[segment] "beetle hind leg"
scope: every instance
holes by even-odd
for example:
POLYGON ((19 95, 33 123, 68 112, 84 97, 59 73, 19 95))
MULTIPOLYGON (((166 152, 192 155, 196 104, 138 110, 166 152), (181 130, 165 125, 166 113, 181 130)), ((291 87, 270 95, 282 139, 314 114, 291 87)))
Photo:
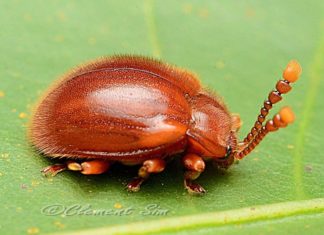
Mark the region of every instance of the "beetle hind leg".
POLYGON ((184 176, 184 185, 187 190, 189 194, 197 195, 201 195, 205 193, 206 193, 206 191, 203 187, 198 184, 193 182, 193 180, 197 179, 204 170, 205 168, 205 164, 203 159, 199 156, 195 154, 188 154, 184 156, 182 160, 183 164, 186 169, 184 176))
POLYGON ((51 165, 46 167, 41 170, 41 173, 45 176, 54 176, 58 173, 63 171, 67 169, 67 168, 66 164, 53 164, 55 165, 51 165))
POLYGON ((157 159, 152 159, 144 161, 138 172, 138 176, 129 182, 126 187, 128 191, 132 192, 136 192, 140 190, 140 187, 144 181, 148 179, 150 174, 153 173, 158 173, 162 172, 165 168, 166 163, 165 162, 163 159, 155 158, 157 159))
POLYGON ((58 173, 64 170, 78 171, 83 174, 88 175, 102 174, 108 170, 110 166, 110 162, 102 160, 95 160, 85 161, 80 163, 73 161, 70 161, 70 160, 63 164, 55 164, 47 167, 42 170, 41 172, 46 176, 51 175, 49 176, 54 176, 58 173))

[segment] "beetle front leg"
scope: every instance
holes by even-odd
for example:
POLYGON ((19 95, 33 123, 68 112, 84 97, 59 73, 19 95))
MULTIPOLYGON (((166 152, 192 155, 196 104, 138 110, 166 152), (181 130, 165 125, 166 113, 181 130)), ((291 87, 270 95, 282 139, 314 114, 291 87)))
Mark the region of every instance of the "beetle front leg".
POLYGON ((140 187, 143 182, 147 179, 151 173, 158 173, 162 172, 165 168, 166 163, 165 162, 163 159, 155 158, 156 159, 152 159, 144 161, 138 172, 138 177, 137 177, 130 181, 127 185, 127 190, 131 192, 136 192, 140 190, 140 187))
POLYGON ((187 189, 189 194, 201 195, 205 193, 206 193, 206 191, 203 187, 196 183, 191 182, 198 178, 205 168, 205 163, 203 159, 199 156, 195 154, 187 154, 183 157, 182 161, 185 168, 187 169, 184 174, 184 185, 186 189, 187 189))

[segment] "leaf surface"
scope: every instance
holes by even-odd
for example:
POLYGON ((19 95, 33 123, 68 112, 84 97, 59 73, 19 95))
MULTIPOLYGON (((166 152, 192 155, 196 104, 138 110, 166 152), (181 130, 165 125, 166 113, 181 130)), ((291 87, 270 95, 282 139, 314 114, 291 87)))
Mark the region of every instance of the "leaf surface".
POLYGON ((324 156, 322 148, 324 133, 323 79, 324 69, 324 1, 170 1, 25 1, 0 1, 0 141, 0 197, 1 203, 0 234, 42 234, 46 233, 87 234, 90 230, 102 234, 122 233, 193 234, 278 234, 284 232, 298 234, 318 234, 323 230, 324 186, 324 156), (44 178, 40 173, 40 169, 54 162, 34 152, 28 143, 26 132, 33 105, 56 78, 77 64, 100 56, 125 53, 153 56, 196 72, 200 76, 202 83, 222 96, 231 111, 240 114, 244 124, 239 135, 242 139, 254 123, 263 101, 274 86, 289 59, 297 59, 303 67, 303 74, 299 82, 293 85, 293 91, 274 109, 273 114, 281 106, 289 104, 296 113, 297 121, 284 130, 270 135, 252 154, 225 172, 215 170, 212 166, 208 166, 206 172, 197 180, 209 191, 205 197, 192 197, 184 191, 182 183, 182 169, 178 161, 171 163, 165 172, 151 177, 139 193, 131 194, 124 190, 125 183, 137 173, 135 168, 115 167, 109 173, 99 176, 86 176, 71 172, 62 172, 54 178, 44 178))

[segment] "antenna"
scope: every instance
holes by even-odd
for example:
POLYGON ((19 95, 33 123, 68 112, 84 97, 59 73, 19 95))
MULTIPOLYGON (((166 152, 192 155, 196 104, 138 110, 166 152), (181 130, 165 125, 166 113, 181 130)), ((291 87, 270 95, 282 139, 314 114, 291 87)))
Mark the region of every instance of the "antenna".
POLYGON ((279 113, 275 115, 272 119, 268 120, 264 126, 263 124, 273 105, 277 103, 282 100, 282 94, 288 93, 292 88, 289 84, 297 81, 302 71, 302 69, 298 62, 293 60, 288 63, 286 68, 283 73, 283 79, 279 80, 276 85, 276 89, 270 92, 266 101, 265 100, 263 106, 260 110, 257 120, 251 130, 246 136, 243 141, 238 144, 243 147, 239 151, 235 152, 235 158, 241 159, 251 152, 262 140, 269 132, 277 131, 278 129, 286 126, 294 121, 294 115, 292 111, 289 107, 285 107, 281 109, 279 113))

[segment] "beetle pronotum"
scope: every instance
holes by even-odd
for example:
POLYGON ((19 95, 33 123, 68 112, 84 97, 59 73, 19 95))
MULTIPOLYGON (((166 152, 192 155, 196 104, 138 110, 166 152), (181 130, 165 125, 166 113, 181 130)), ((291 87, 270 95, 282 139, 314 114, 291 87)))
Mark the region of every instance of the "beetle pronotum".
POLYGON ((193 182, 205 170, 205 162, 210 160, 220 167, 227 168, 233 163, 234 159, 242 159, 254 149, 269 132, 276 131, 294 121, 294 115, 289 107, 285 107, 271 119, 266 120, 268 114, 273 105, 281 100, 282 95, 290 91, 290 84, 296 81, 301 73, 301 68, 297 61, 290 61, 283 73, 283 79, 277 82, 276 89, 270 92, 251 131, 242 142, 237 142, 237 133, 241 125, 239 116, 230 113, 223 102, 213 94, 201 88, 198 78, 194 74, 183 69, 141 56, 113 56, 97 60, 80 66, 63 77, 42 99, 35 110, 29 130, 30 140, 37 150, 49 157, 64 159, 64 163, 47 167, 41 172, 54 175, 65 169, 81 172, 83 174, 101 174, 107 171, 114 162, 120 162, 126 165, 140 164, 138 176, 127 185, 128 191, 138 191, 141 185, 151 173, 159 173, 165 169, 166 161, 178 153, 182 153, 182 162, 185 169, 184 184, 189 193, 200 194, 206 192, 200 185, 193 182))

